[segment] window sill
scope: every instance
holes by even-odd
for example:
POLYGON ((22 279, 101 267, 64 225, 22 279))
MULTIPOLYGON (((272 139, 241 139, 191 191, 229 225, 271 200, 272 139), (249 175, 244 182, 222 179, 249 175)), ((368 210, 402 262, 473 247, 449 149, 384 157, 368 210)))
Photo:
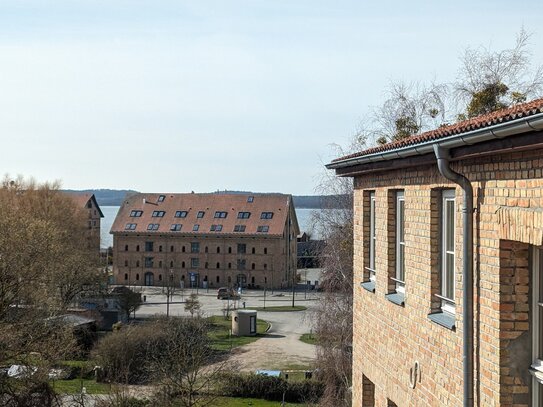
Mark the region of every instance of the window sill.
POLYGON ((398 292, 394 292, 392 293, 384 295, 386 299, 391 302, 402 307, 405 306, 405 294, 403 293, 398 292))
POLYGON ((432 313, 428 315, 428 318, 435 323, 449 329, 453 331, 455 331, 455 319, 454 315, 444 312, 435 312, 437 313, 432 313))
POLYGON ((370 292, 375 293, 375 282, 371 281, 366 281, 368 282, 364 282, 360 283, 361 287, 370 292))

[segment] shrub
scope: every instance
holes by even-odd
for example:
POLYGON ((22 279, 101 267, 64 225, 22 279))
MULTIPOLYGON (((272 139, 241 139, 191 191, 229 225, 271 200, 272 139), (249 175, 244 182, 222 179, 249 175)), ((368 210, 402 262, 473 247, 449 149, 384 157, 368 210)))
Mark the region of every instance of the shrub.
POLYGON ((222 396, 249 398, 262 398, 272 401, 282 401, 284 395, 285 401, 294 403, 314 401, 318 400, 322 394, 323 388, 323 383, 313 380, 308 380, 300 382, 289 382, 281 378, 263 375, 249 374, 226 373, 221 375, 221 381, 218 390, 222 396))

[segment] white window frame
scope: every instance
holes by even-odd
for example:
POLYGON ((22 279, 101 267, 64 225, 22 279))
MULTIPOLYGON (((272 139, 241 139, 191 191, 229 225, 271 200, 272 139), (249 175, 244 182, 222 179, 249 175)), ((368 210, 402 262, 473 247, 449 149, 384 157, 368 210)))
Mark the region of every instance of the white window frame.
POLYGON ((395 222, 396 229, 395 238, 396 259, 395 266, 396 270, 394 280, 396 284, 396 292, 405 293, 405 194, 403 190, 399 191, 396 191, 395 222), (401 238, 401 232, 403 229, 403 241, 401 238), (403 248, 403 256, 400 255, 403 248))
POLYGON ((538 407, 542 404, 543 392, 543 359, 543 345, 541 339, 541 329, 540 318, 543 312, 543 301, 542 297, 543 293, 541 269, 542 265, 542 256, 543 252, 542 248, 533 247, 532 256, 532 305, 532 362, 530 370, 532 377, 532 406, 538 407))
POLYGON ((376 277, 375 263, 376 253, 376 205, 375 192, 370 192, 370 204, 369 213, 370 219, 369 244, 369 267, 367 268, 369 273, 369 280, 375 283, 376 277))
POLYGON ((455 300, 454 296, 455 292, 456 276, 456 245, 455 241, 456 217, 456 207, 455 192, 454 188, 449 190, 443 190, 441 194, 440 241, 441 241, 440 254, 440 278, 439 297, 441 301, 441 310, 450 314, 455 314, 455 300), (448 215, 447 203, 452 201, 454 205, 453 210, 453 223, 452 227, 453 245, 453 251, 447 250, 448 244, 448 227, 447 223, 448 215), (448 278, 447 277, 449 273, 452 273, 452 278, 453 286, 452 288, 453 298, 447 297, 447 292, 449 288, 447 285, 448 278), (447 256, 452 254, 453 260, 452 270, 448 270, 447 265, 447 256))

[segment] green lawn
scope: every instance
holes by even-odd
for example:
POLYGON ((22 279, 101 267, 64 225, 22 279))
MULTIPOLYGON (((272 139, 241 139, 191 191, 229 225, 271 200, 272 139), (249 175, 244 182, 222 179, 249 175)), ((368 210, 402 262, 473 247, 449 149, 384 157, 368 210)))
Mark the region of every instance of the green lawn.
POLYGON ((257 320, 257 335, 252 337, 243 337, 231 336, 229 335, 231 328, 231 322, 230 318, 225 320, 224 317, 218 316, 212 316, 207 319, 211 326, 210 327, 209 336, 213 343, 213 348, 217 350, 226 350, 251 343, 259 339, 265 332, 268 326, 268 322, 258 319, 257 320))
POLYGON ((98 383, 94 380, 86 379, 73 379, 71 380, 56 380, 51 382, 51 385, 57 394, 72 394, 81 393, 82 387, 86 387, 86 394, 105 394, 110 392, 110 384, 98 383))
POLYGON ((266 308, 262 307, 252 307, 246 309, 267 312, 289 312, 302 311, 307 310, 307 307, 298 305, 298 306, 291 307, 293 306, 266 306, 266 308))
POLYGON ((316 345, 317 342, 316 335, 311 333, 306 333, 302 335, 301 335, 299 339, 301 341, 308 344, 315 345, 316 345))
MULTIPOLYGON (((250 406, 259 407, 271 407, 280 406, 282 402, 274 401, 269 401, 261 399, 243 398, 231 398, 221 397, 214 401, 213 405, 219 407, 246 407, 250 406)), ((289 407, 292 406, 302 406, 302 404, 285 403, 285 406, 289 407)))

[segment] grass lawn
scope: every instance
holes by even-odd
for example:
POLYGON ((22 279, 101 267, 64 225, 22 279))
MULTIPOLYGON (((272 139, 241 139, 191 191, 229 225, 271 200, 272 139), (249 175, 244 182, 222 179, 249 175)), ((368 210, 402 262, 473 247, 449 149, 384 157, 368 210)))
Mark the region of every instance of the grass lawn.
MULTIPOLYGON (((214 401, 213 405, 223 407, 245 407, 249 406, 260 407, 271 407, 280 406, 282 402, 276 401, 269 401, 261 399, 243 398, 231 398, 221 397, 214 401)), ((302 404, 285 403, 285 406, 301 406, 302 404)))
POLYGON ((302 311, 307 310, 307 307, 298 305, 298 306, 291 307, 293 306, 267 306, 266 308, 262 307, 252 307, 246 309, 267 312, 289 312, 302 311))
POLYGON ((316 345, 317 342, 316 335, 311 333, 306 333, 302 335, 301 335, 299 339, 301 341, 308 344, 315 345, 316 345))
POLYGON ((231 319, 229 318, 225 320, 223 316, 213 316, 206 319, 211 323, 209 335, 213 343, 212 347, 217 350, 228 350, 232 348, 248 344, 257 340, 264 334, 268 326, 268 322, 258 319, 257 320, 257 335, 252 337, 244 337, 230 336, 231 324, 231 319))
POLYGON ((81 392, 82 387, 85 387, 87 394, 105 394, 110 392, 110 384, 98 383, 94 380, 86 379, 73 379, 71 380, 56 380, 51 382, 51 385, 57 394, 75 394, 81 392))

